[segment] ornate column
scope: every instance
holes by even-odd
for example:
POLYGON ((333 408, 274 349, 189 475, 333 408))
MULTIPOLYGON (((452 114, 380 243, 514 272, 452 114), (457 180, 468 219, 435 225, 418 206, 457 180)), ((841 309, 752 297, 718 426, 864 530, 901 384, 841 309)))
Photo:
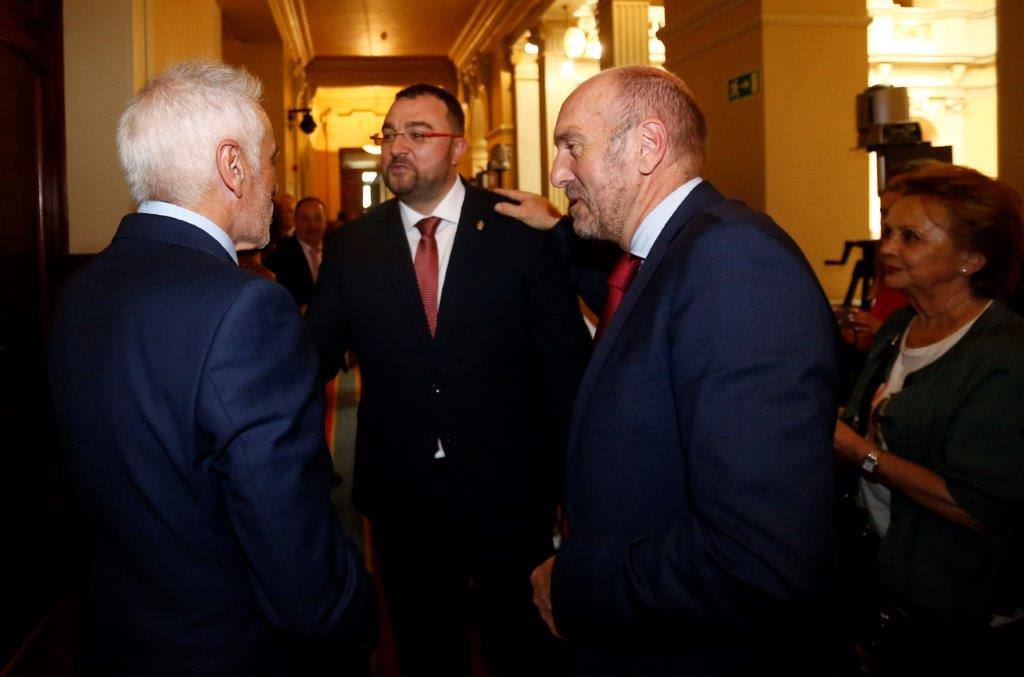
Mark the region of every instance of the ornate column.
POLYGON ((561 105, 577 84, 574 63, 566 57, 563 51, 562 41, 565 30, 565 21, 545 23, 531 33, 539 38, 540 51, 538 60, 540 84, 541 128, 541 157, 543 172, 543 194, 560 210, 564 212, 568 209, 568 202, 563 191, 550 185, 548 175, 555 153, 553 142, 553 132, 561 105))
POLYGON ((513 81, 513 110, 515 130, 515 141, 513 159, 515 174, 515 184, 518 189, 541 194, 545 183, 542 165, 541 150, 544 141, 542 137, 540 85, 537 54, 527 54, 525 47, 528 38, 524 36, 512 44, 509 50, 509 57, 512 65, 513 81))
POLYGON ((488 147, 487 136, 489 127, 487 85, 489 84, 491 63, 489 54, 478 54, 473 59, 468 68, 461 72, 461 86, 464 100, 468 109, 466 136, 469 143, 469 158, 468 177, 475 176, 477 172, 486 170, 488 162, 488 147))
POLYGON ((597 15, 598 29, 602 45, 601 69, 632 65, 649 65, 648 36, 649 23, 648 14, 649 0, 599 0, 597 7, 597 15))

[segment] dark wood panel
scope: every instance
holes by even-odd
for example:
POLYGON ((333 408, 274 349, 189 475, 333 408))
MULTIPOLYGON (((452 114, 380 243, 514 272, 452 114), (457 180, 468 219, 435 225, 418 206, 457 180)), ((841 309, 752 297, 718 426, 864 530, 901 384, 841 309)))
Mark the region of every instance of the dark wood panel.
POLYGON ((55 286, 50 274, 50 262, 67 253, 61 17, 61 0, 0 0, 0 127, 0 201, 6 213, 0 223, 0 373, 4 374, 0 397, 0 425, 4 431, 0 457, 0 666, 16 655, 27 655, 27 637, 52 636, 35 633, 45 618, 54 618, 52 611, 80 585, 85 573, 83 530, 77 520, 66 467, 62 460, 50 404, 45 353, 51 294, 55 286))

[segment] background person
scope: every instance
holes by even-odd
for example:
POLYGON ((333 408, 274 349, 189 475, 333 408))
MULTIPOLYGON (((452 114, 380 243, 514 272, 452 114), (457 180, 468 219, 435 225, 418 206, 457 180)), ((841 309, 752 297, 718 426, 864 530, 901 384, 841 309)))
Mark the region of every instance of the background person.
POLYGON ((295 229, 293 237, 282 240, 275 251, 267 257, 266 264, 275 274, 278 282, 285 286, 303 312, 309 303, 322 261, 326 223, 325 208, 323 202, 317 197, 308 196, 301 199, 295 206, 295 229))

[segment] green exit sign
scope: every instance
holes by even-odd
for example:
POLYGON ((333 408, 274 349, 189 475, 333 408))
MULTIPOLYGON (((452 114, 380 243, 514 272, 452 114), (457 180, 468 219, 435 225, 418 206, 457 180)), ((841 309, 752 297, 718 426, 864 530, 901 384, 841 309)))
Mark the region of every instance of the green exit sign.
POLYGON ((760 76, 759 71, 753 71, 729 80, 728 96, 730 101, 734 101, 751 96, 760 91, 760 76))

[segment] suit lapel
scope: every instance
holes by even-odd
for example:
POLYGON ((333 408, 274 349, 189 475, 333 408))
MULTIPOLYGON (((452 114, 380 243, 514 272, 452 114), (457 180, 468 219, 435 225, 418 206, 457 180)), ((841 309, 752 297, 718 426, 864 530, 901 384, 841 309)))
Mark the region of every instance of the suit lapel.
POLYGON ((457 324, 458 318, 472 292, 477 276, 477 266, 480 260, 479 249, 486 236, 486 230, 477 229, 477 222, 486 222, 486 217, 490 214, 484 213, 479 200, 479 191, 467 185, 466 192, 446 273, 439 309, 436 342, 437 347, 441 348, 451 335, 457 324))
POLYGON ((399 211, 397 199, 385 204, 385 210, 379 230, 380 240, 379 255, 381 259, 382 268, 387 274, 397 298, 402 314, 408 318, 414 332, 424 344, 429 346, 432 342, 414 269, 408 241, 399 211))
POLYGON ((623 298, 609 324, 605 329, 600 342, 596 345, 583 377, 574 406, 571 423, 568 449, 571 454, 578 438, 581 421, 588 405, 595 384, 609 355, 638 300, 653 276, 676 236, 694 217, 709 207, 726 199, 709 182, 703 181, 694 188, 669 219, 623 298))

